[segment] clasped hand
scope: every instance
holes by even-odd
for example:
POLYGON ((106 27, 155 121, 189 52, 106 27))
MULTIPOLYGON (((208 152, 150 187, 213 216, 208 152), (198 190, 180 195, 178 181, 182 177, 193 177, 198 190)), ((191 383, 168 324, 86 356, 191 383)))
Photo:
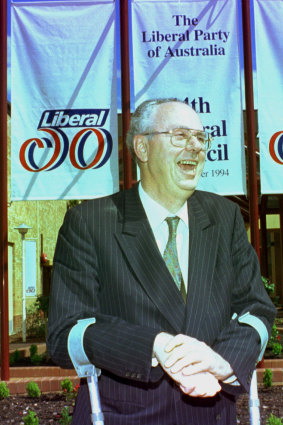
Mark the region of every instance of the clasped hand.
POLYGON ((174 336, 164 333, 157 334, 154 344, 154 352, 160 364, 165 371, 173 380, 179 384, 181 390, 188 395, 196 397, 211 397, 221 390, 218 380, 224 380, 233 374, 230 364, 203 342, 191 337, 181 334, 174 336))

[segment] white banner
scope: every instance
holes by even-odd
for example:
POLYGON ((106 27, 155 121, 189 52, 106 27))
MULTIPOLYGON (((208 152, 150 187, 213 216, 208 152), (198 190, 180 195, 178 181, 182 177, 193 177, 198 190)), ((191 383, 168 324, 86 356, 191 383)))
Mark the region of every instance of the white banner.
POLYGON ((211 150, 207 154, 206 166, 197 188, 225 195, 241 194, 246 193, 241 94, 237 0, 222 0, 152 1, 132 0, 132 19, 135 99, 136 106, 146 99, 168 97, 176 97, 189 103, 201 116, 205 128, 212 133, 214 139, 211 150))
POLYGON ((257 0, 254 1, 256 53, 258 92, 258 117, 259 127, 261 190, 262 194, 276 194, 283 193, 283 70, 283 0, 257 0))
POLYGON ((88 199, 119 191, 117 115, 115 26, 115 1, 100 0, 96 2, 65 1, 30 3, 12 3, 12 182, 12 200, 88 199))

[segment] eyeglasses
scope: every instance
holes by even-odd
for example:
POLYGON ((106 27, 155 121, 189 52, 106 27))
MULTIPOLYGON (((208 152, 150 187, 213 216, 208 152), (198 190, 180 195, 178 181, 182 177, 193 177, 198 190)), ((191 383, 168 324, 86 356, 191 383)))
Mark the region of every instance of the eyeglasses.
POLYGON ((173 146, 183 148, 187 147, 191 148, 195 146, 195 139, 201 146, 201 151, 205 151, 209 149, 213 139, 210 133, 202 130, 197 130, 181 128, 178 128, 167 131, 160 132, 156 131, 154 132, 140 133, 145 136, 150 135, 155 135, 164 134, 170 135, 170 141, 173 146))

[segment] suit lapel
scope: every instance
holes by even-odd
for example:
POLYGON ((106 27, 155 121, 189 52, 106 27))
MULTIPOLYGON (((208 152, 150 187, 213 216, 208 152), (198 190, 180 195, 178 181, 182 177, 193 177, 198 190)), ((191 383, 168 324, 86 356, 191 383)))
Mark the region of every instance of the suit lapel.
POLYGON ((124 205, 122 213, 122 231, 116 234, 116 238, 120 246, 128 260, 128 263, 140 283, 143 287, 147 294, 162 314, 177 333, 181 331, 185 315, 185 305, 180 293, 173 280, 166 266, 155 241, 155 239, 143 208, 138 194, 137 185, 132 190, 124 192, 124 205))
POLYGON ((188 201, 189 219, 189 260, 188 291, 186 309, 186 317, 183 329, 184 333, 196 337, 199 333, 202 327, 202 322, 205 318, 205 314, 208 308, 211 291, 216 258, 218 249, 219 231, 220 233, 219 225, 213 222, 207 214, 208 205, 205 205, 205 194, 196 191, 188 201))

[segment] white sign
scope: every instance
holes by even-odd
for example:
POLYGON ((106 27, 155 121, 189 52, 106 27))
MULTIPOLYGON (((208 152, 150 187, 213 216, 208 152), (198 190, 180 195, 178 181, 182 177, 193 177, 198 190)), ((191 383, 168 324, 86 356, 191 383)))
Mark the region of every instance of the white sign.
POLYGON ((36 255, 36 241, 34 240, 26 240, 24 241, 25 257, 25 281, 26 293, 26 297, 33 297, 37 296, 37 289, 36 284, 37 280, 36 255))
POLYGON ((211 149, 208 151, 206 163, 198 188, 225 195, 242 194, 246 192, 240 74, 238 12, 236 0, 218 0, 214 1, 204 0, 170 1, 148 1, 132 0, 132 17, 135 106, 147 99, 172 97, 187 101, 200 115, 205 128, 211 133, 214 139, 211 149))
POLYGON ((283 193, 283 76, 282 72, 283 44, 283 2, 276 0, 255 0, 254 5, 256 40, 256 56, 257 70, 258 92, 258 117, 259 127, 261 192, 264 194, 276 194, 283 193))
POLYGON ((12 176, 12 200, 85 199, 108 195, 119 190, 116 81, 115 22, 115 2, 99 0, 99 2, 62 1, 12 4, 12 176))

